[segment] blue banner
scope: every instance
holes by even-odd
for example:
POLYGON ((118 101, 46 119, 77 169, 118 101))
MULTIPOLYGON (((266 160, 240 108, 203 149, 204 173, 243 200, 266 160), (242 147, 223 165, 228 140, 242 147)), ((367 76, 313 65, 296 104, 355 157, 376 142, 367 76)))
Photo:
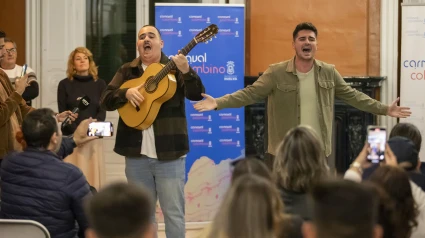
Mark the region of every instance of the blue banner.
MULTIPOLYGON (((164 44, 163 52, 167 55, 174 55, 185 46, 200 32, 211 24, 216 24, 219 30, 215 38, 207 43, 199 43, 187 56, 190 65, 200 76, 208 94, 214 97, 219 97, 236 91, 244 87, 244 67, 245 63, 244 46, 245 33, 244 28, 244 5, 191 5, 157 4, 155 8, 156 12, 155 23, 161 34, 164 44)), ((230 109, 200 113, 193 109, 194 102, 186 100, 186 111, 188 126, 190 150, 186 160, 187 179, 185 188, 186 204, 186 221, 211 221, 230 182, 231 172, 229 166, 229 161, 245 156, 244 108, 230 109)))

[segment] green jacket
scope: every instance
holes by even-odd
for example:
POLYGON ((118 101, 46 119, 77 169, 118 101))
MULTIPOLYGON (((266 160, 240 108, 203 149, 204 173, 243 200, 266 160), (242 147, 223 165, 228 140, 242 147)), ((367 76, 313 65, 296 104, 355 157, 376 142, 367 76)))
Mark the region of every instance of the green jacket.
MULTIPOLYGON (((271 65, 257 81, 245 88, 231 94, 226 95, 217 99, 217 110, 225 108, 236 108, 252 104, 260 101, 267 97, 268 99, 267 107, 268 119, 268 147, 267 152, 276 156, 276 150, 286 134, 290 129, 300 124, 300 110, 299 81, 297 75, 293 59, 271 65)), ((332 125, 334 118, 334 102, 335 96, 350 105, 355 107, 360 110, 380 115, 387 115, 388 106, 380 102, 371 98, 365 94, 354 89, 347 84, 334 66, 318 60, 314 60, 314 76, 316 83, 318 113, 318 117, 322 130, 320 136, 322 139, 326 156, 331 154, 332 145, 331 141, 332 137, 332 125)))

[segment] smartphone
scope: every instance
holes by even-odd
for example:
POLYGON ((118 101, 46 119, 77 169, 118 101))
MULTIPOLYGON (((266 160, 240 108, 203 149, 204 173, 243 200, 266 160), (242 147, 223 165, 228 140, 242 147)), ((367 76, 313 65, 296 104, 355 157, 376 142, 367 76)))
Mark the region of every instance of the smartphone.
POLYGON ((108 137, 114 136, 113 135, 113 124, 110 122, 93 122, 89 124, 89 127, 87 133, 88 136, 108 137))
POLYGON ((24 64, 22 68, 21 75, 22 78, 26 73, 27 69, 27 64, 24 64))
POLYGON ((372 163, 379 163, 385 160, 385 148, 387 135, 386 134, 387 132, 386 127, 380 126, 368 126, 367 133, 367 140, 369 144, 369 152, 367 156, 368 161, 372 163))

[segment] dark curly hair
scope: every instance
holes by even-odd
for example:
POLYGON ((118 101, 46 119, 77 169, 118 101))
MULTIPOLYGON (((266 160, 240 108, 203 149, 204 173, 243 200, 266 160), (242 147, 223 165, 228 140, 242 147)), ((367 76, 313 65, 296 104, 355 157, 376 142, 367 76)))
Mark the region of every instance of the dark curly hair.
POLYGON ((408 238, 411 236, 413 228, 418 225, 417 218, 419 212, 415 203, 412 192, 409 178, 406 172, 402 168, 390 166, 380 166, 370 177, 368 180, 382 187, 392 199, 394 201, 395 213, 395 226, 398 228, 393 230, 393 238, 408 238))

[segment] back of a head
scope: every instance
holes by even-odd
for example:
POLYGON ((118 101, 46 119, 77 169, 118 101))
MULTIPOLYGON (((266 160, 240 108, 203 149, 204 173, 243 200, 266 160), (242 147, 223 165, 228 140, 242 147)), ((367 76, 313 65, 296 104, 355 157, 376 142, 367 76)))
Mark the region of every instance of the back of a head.
POLYGON ((232 183, 238 178, 243 175, 248 174, 254 174, 264 178, 270 181, 272 181, 271 171, 268 168, 261 160, 254 158, 247 158, 239 160, 235 163, 234 168, 232 175, 232 183))
POLYGON ((396 216, 399 229, 398 228, 398 232, 410 235, 411 230, 417 225, 417 220, 416 220, 418 212, 415 203, 411 189, 410 181, 408 176, 406 172, 402 169, 398 167, 388 166, 381 166, 373 172, 369 179, 372 182, 382 187, 393 200, 395 205, 396 216))
POLYGON ((393 136, 388 140, 388 144, 396 157, 399 165, 401 167, 408 171, 411 171, 416 169, 418 165, 419 159, 419 155, 417 150, 415 147, 414 143, 409 139, 405 137, 399 136, 393 136))
POLYGON ((379 225, 383 228, 383 238, 406 238, 410 237, 403 228, 404 224, 400 222, 398 211, 397 211, 395 206, 395 202, 385 190, 383 187, 375 183, 366 180, 362 183, 372 188, 379 200, 378 213, 378 221, 379 225))
POLYGON ((252 174, 248 174, 240 176, 236 179, 227 192, 223 200, 219 210, 213 222, 211 231, 208 238, 225 237, 263 238, 274 237, 278 231, 280 222, 283 218, 283 205, 280 199, 279 192, 272 182, 259 176, 252 174))
POLYGON ((6 37, 6 33, 0 29, 0 38, 5 38, 6 37))
POLYGON ((27 114, 23 121, 22 126, 22 131, 25 142, 28 147, 44 148, 45 150, 49 146, 52 135, 56 132, 58 132, 58 128, 56 119, 54 117, 54 113, 51 109, 45 108, 40 108, 42 109, 37 109, 27 114))
POLYGON ((389 138, 391 138, 396 136, 400 136, 405 137, 411 140, 414 144, 417 151, 419 152, 421 148, 421 144, 422 140, 421 134, 418 128, 414 125, 410 123, 397 123, 393 128, 390 133, 389 138))
POLYGON ((151 218, 154 204, 153 203, 151 197, 147 191, 133 184, 121 183, 115 183, 101 190, 90 199, 85 205, 85 211, 91 228, 96 235, 91 237, 104 238, 140 238, 150 231, 151 227, 151 218))
POLYGON ((312 187, 314 183, 326 178, 329 176, 329 172, 321 145, 317 135, 311 127, 299 126, 290 130, 285 137, 282 144, 278 148, 273 167, 273 173, 279 187, 287 190, 299 192, 306 192, 312 187))
POLYGON ((373 190, 369 187, 365 185, 346 180, 335 180, 333 181, 323 181, 312 188, 312 195, 314 206, 313 221, 316 227, 317 234, 317 238, 372 238, 374 234, 374 228, 377 223, 378 205, 378 200, 373 190))

